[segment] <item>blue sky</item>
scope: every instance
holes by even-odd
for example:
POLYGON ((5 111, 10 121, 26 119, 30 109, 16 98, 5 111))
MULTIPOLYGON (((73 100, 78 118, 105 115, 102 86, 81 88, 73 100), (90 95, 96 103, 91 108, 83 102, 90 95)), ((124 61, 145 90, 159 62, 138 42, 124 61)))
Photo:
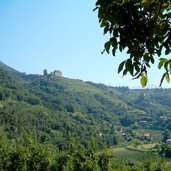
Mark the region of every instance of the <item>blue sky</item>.
MULTIPOLYGON (((64 76, 69 78, 80 79, 86 81, 98 82, 113 86, 124 86, 135 87, 140 86, 139 80, 132 80, 131 77, 123 77, 117 74, 117 67, 120 62, 127 58, 126 53, 117 53, 116 57, 106 54, 101 55, 101 51, 103 50, 103 46, 108 37, 103 35, 103 31, 98 24, 97 12, 93 12, 96 0, 87 0, 83 1, 79 0, 71 0, 73 1, 64 0, 60 1, 56 0, 0 0, 0 60, 10 66, 22 72, 38 74, 42 74, 43 69, 47 69, 50 72, 57 69, 62 71, 64 76)), ((158 85, 163 72, 157 70, 156 65, 155 67, 149 71, 149 85, 158 85)), ((170 84, 164 84, 165 87, 170 87, 170 84)))

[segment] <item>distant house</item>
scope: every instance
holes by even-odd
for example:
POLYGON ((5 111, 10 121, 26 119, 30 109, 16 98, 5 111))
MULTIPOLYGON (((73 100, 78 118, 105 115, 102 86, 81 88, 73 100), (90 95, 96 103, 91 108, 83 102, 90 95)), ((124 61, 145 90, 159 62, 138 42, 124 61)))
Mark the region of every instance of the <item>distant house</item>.
POLYGON ((163 115, 159 117, 161 118, 159 119, 166 120, 167 120, 167 116, 163 115))
POLYGON ((124 132, 122 127, 121 125, 119 132, 122 133, 124 132))
POLYGON ((99 135, 100 136, 104 135, 100 132, 99 135))
POLYGON ((138 122, 141 123, 143 124, 148 122, 146 120, 142 120, 138 122))
POLYGON ((151 139, 151 134, 147 133, 146 133, 144 134, 143 134, 142 138, 143 140, 147 140, 150 141, 151 139))
POLYGON ((166 142, 167 143, 171 144, 171 139, 167 139, 166 142))
POLYGON ((103 132, 98 131, 97 130, 97 134, 100 136, 104 135, 101 133, 103 132))
POLYGON ((122 132, 122 136, 127 140, 131 140, 131 134, 127 132, 123 133, 122 132))

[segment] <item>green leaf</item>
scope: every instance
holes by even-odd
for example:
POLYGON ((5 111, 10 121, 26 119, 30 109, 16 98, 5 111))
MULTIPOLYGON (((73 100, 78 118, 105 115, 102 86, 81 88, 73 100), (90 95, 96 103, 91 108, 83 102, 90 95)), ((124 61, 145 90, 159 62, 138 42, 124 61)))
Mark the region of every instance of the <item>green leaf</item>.
POLYGON ((100 27, 103 27, 108 26, 109 28, 108 23, 107 21, 102 21, 100 25, 100 27))
POLYGON ((168 69, 169 61, 167 60, 164 65, 165 70, 168 71, 168 69))
POLYGON ((161 68, 162 67, 164 62, 159 62, 158 67, 160 70, 161 68))
POLYGON ((118 37, 118 29, 114 29, 113 31, 113 35, 114 37, 118 37))
POLYGON ((109 31, 109 26, 107 24, 104 28, 104 33, 103 31, 104 35, 109 31))
POLYGON ((123 47, 120 43, 119 45, 119 49, 121 53, 123 51, 123 47))
POLYGON ((144 75, 142 76, 140 81, 143 88, 147 85, 147 77, 144 75))
POLYGON ((160 58, 160 61, 158 65, 158 67, 160 70, 166 60, 168 59, 165 58, 160 58))
POLYGON ((111 37, 113 38, 110 38, 111 45, 114 47, 117 47, 117 39, 115 37, 111 37))
POLYGON ((127 59, 129 60, 126 60, 126 66, 127 72, 128 70, 133 77, 133 69, 134 69, 132 64, 132 60, 131 59, 127 59))
POLYGON ((134 68, 132 64, 129 70, 131 75, 133 76, 134 74, 133 75, 134 71, 134 68))
POLYGON ((146 53, 144 56, 144 60, 147 62, 149 62, 150 58, 149 59, 149 54, 146 53))
POLYGON ((127 74, 128 70, 126 68, 123 72, 123 76, 127 74))
POLYGON ((165 50, 165 55, 168 55, 170 53, 170 49, 169 48, 165 50))
POLYGON ((113 48, 112 51, 113 56, 115 56, 116 51, 117 47, 117 39, 115 37, 111 37, 113 38, 110 38, 110 41, 113 48))
POLYGON ((165 62, 166 60, 166 58, 161 58, 158 60, 165 62))
POLYGON ((140 68, 138 64, 134 62, 135 69, 138 73, 140 70, 140 68))
POLYGON ((120 73, 123 69, 123 67, 125 63, 125 61, 124 61, 122 62, 121 62, 118 68, 118 73, 120 73))
POLYGON ((166 73, 165 76, 166 81, 169 83, 170 82, 170 78, 169 73, 166 73))
POLYGON ((146 64, 145 62, 146 66, 150 68, 150 64, 146 62, 146 64))
POLYGON ((154 57, 152 55, 150 59, 152 64, 154 64, 155 60, 154 62, 154 57))
POLYGON ((127 59, 126 62, 126 67, 129 71, 129 69, 132 65, 132 60, 131 59, 127 59))
POLYGON ((160 58, 161 54, 161 50, 155 50, 157 51, 157 54, 160 58))
POLYGON ((108 42, 106 42, 104 46, 107 53, 109 54, 110 47, 111 43, 109 40, 108 42))
POLYGON ((115 56, 116 50, 116 48, 113 48, 112 51, 112 55, 115 56))

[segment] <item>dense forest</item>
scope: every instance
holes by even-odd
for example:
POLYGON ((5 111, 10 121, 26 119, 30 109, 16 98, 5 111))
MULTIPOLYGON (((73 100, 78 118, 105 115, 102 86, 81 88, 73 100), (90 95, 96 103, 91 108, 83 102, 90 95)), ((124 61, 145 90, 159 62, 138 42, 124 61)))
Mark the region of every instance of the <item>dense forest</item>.
POLYGON ((159 169, 168 170, 171 166, 171 148, 170 144, 166 142, 171 136, 171 89, 130 89, 127 87, 113 87, 100 84, 62 77, 53 77, 50 75, 38 75, 22 73, 0 62, 0 170, 98 170, 155 170, 159 169), (149 158, 143 157, 143 160, 134 157, 137 155, 152 156, 149 158), (129 156, 125 158, 126 154, 134 154, 133 159, 129 156))

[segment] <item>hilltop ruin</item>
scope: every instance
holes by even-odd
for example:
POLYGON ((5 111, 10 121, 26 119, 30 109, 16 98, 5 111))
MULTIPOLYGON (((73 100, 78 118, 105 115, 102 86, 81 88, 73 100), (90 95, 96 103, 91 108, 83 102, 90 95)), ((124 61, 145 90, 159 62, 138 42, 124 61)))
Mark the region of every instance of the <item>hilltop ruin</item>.
POLYGON ((49 74, 48 75, 47 69, 44 69, 43 72, 43 76, 57 77, 62 77, 62 72, 59 70, 55 70, 49 74))

